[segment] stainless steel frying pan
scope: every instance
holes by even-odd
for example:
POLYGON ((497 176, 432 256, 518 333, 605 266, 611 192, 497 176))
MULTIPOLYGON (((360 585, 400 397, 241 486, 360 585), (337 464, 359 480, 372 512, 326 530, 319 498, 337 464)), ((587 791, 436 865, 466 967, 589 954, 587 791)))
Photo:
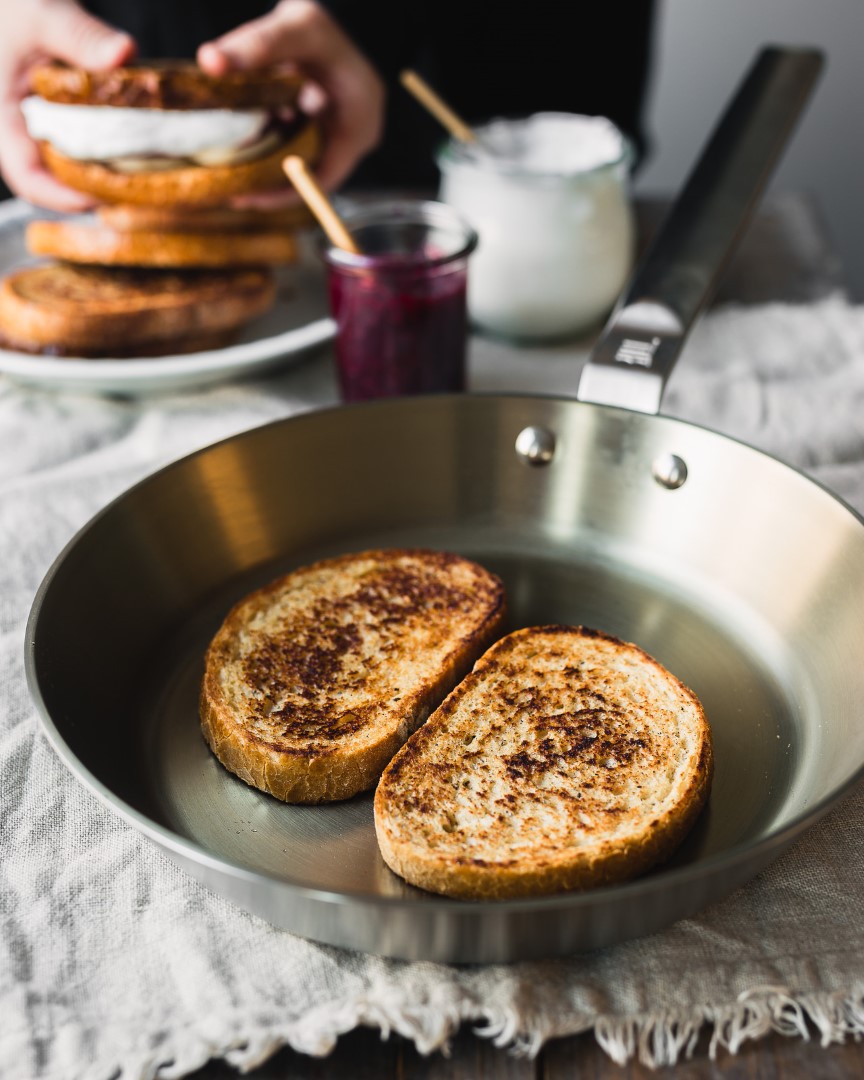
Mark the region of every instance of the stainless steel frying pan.
POLYGON ((183 459, 130 490, 94 519, 62 553, 38 592, 28 628, 27 671, 49 738, 74 775, 204 884, 278 925, 320 941, 401 957, 460 962, 508 961, 594 948, 655 930, 720 898, 760 870, 837 801, 861 775, 864 761, 864 522, 831 494, 784 464, 728 438, 655 413, 672 364, 816 77, 821 61, 812 53, 769 50, 760 57, 724 118, 660 237, 585 370, 578 400, 471 395, 393 400, 309 414, 254 430, 183 459), (706 707, 716 738, 716 779, 708 810, 671 864, 627 885, 530 901, 463 903, 423 894, 388 872, 376 851, 369 795, 327 807, 288 807, 242 784, 215 761, 198 733, 196 700, 204 650, 230 603, 276 574, 318 557, 378 544, 423 545, 463 551, 504 576, 517 625, 551 622, 587 623, 642 645, 695 690, 706 707))

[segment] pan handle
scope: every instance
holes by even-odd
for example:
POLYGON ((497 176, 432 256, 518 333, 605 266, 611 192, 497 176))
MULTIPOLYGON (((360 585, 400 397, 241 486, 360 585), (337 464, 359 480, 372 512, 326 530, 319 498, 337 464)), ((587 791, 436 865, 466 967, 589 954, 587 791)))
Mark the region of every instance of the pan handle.
POLYGON ((582 401, 613 405, 648 413, 658 413, 665 386, 689 332, 708 301, 754 210, 824 65, 819 50, 770 47, 761 51, 720 121, 649 250, 611 316, 582 373, 577 396, 582 401))

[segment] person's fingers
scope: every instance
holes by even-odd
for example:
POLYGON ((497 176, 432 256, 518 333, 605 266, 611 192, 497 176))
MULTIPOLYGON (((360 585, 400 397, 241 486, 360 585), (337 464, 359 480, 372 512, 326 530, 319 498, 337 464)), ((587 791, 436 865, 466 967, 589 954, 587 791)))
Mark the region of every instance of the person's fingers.
POLYGON ((318 181, 325 190, 335 189, 346 180, 361 158, 377 145, 381 137, 382 119, 365 112, 358 116, 347 110, 340 112, 328 109, 322 115, 321 120, 324 134, 322 156, 314 168, 318 181))
POLYGON ((216 77, 221 77, 229 71, 231 66, 230 61, 216 43, 205 43, 199 47, 196 58, 199 65, 207 74, 216 77))
POLYGON ((43 52, 72 64, 94 70, 109 69, 124 63, 135 55, 136 43, 130 35, 116 29, 87 13, 76 4, 65 2, 55 2, 40 23, 40 47, 43 52))
MULTIPOLYGON (((314 168, 316 179, 325 191, 335 190, 350 175, 357 163, 358 159, 367 148, 352 138, 329 137, 325 135, 325 146, 321 157, 314 168)), ((296 204, 302 199, 293 187, 234 197, 233 204, 240 208, 252 207, 263 208, 277 208, 296 204)))
MULTIPOLYGON (((341 113, 328 107, 315 120, 322 125, 323 144, 321 157, 314 166, 315 175, 321 187, 328 191, 338 188, 354 169, 359 159, 376 145, 380 138, 382 122, 362 106, 356 116, 350 107, 341 113)), ((300 197, 292 188, 237 197, 235 203, 239 206, 275 207, 296 204, 300 197)))
POLYGON ((63 213, 79 213, 92 209, 98 202, 91 197, 67 187, 55 179, 51 174, 37 167, 21 176, 21 189, 13 189, 13 182, 9 182, 10 189, 15 190, 19 197, 36 206, 63 213))
POLYGON ((308 0, 283 0, 269 14, 244 24, 213 42, 207 43, 198 50, 198 62, 214 76, 232 69, 246 69, 289 62, 298 66, 317 86, 319 109, 313 109, 324 134, 324 152, 315 170, 320 182, 327 190, 336 187, 350 174, 360 158, 376 145, 382 135, 385 88, 374 68, 329 15, 317 4, 308 0))
POLYGON ((130 59, 137 52, 134 39, 90 15, 70 0, 43 0, 21 12, 24 23, 18 25, 24 37, 5 41, 6 48, 0 51, 0 172, 11 190, 28 201, 58 211, 76 212, 94 206, 94 199, 64 186, 44 168, 38 148, 27 132, 19 101, 28 91, 28 69, 40 58, 56 58, 93 70, 112 68, 130 59))
POLYGON ((0 170, 6 183, 15 194, 29 202, 47 208, 65 212, 78 212, 94 206, 94 200, 88 196, 66 187, 45 170, 37 147, 27 134, 19 108, 14 104, 6 104, 0 110, 0 170))
POLYGON ((346 67, 335 74, 325 90, 329 102, 316 118, 322 129, 322 155, 314 170, 322 187, 328 190, 338 187, 351 173, 360 159, 377 146, 383 134, 385 93, 384 85, 371 68, 367 71, 346 67))
POLYGON ((336 23, 315 3, 304 0, 282 0, 272 11, 261 17, 242 24, 221 37, 200 47, 197 58, 200 65, 212 74, 220 75, 231 69, 253 69, 290 60, 306 65, 313 72, 326 69, 334 60, 353 51, 353 45, 336 23))
POLYGON ((327 105, 327 97, 322 87, 311 81, 305 81, 301 87, 298 96, 297 105, 300 111, 306 115, 313 116, 320 114, 327 105))

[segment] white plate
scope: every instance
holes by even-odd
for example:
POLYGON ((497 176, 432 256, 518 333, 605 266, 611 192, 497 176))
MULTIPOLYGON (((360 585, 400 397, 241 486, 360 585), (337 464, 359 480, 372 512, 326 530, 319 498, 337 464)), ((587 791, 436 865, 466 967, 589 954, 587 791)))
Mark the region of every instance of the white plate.
MULTIPOLYGON (((272 309, 246 327, 235 344, 224 348, 182 355, 127 359, 93 359, 34 355, 0 348, 0 372, 18 382, 57 390, 132 395, 183 389, 259 374, 287 364, 307 350, 332 340, 335 327, 328 314, 323 269, 310 245, 301 243, 301 257, 297 264, 277 271, 278 297, 272 309)), ((34 208, 16 199, 0 204, 0 277, 20 266, 37 261, 26 251, 23 229, 30 218, 56 216, 34 208)))

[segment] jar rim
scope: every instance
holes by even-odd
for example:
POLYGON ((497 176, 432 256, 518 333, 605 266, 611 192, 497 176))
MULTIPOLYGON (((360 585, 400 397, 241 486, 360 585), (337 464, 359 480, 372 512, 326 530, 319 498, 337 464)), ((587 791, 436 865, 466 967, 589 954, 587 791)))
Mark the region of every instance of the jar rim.
MULTIPOLYGON (((496 168, 489 168, 496 163, 493 155, 481 159, 473 152, 471 144, 462 142, 451 137, 441 144, 435 154, 436 162, 442 172, 449 168, 462 168, 493 171, 497 175, 527 181, 545 182, 567 180, 582 180, 621 167, 629 168, 636 160, 635 142, 611 121, 603 117, 615 129, 621 141, 621 151, 615 158, 586 168, 565 168, 554 170, 539 170, 527 168, 511 161, 496 168)), ((527 121, 531 117, 498 118, 490 123, 510 122, 518 123, 527 121)), ((556 112, 545 112, 533 115, 562 117, 579 116, 583 114, 556 112)), ((476 130, 483 132, 483 125, 476 130)))
MULTIPOLYGON (((380 223, 398 225, 420 224, 448 231, 461 236, 461 242, 451 250, 405 264, 404 270, 421 268, 426 269, 444 266, 465 258, 473 252, 479 241, 478 233, 459 212, 448 205, 432 200, 393 198, 352 202, 338 207, 340 215, 349 232, 380 223)), ((391 272, 395 268, 386 266, 386 254, 360 254, 341 249, 326 240, 322 254, 327 262, 339 268, 370 269, 381 269, 381 264, 385 263, 384 269, 391 272)))

